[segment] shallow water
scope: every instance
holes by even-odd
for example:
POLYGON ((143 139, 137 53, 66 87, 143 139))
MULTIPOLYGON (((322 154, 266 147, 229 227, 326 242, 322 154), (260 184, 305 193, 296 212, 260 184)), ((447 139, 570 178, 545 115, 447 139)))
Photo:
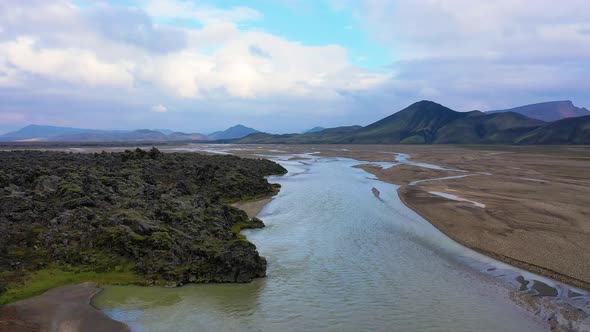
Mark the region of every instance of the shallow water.
POLYGON ((536 331, 546 329, 508 298, 509 288, 495 277, 477 271, 492 264, 497 264, 502 272, 503 265, 469 251, 449 239, 400 202, 395 186, 378 181, 360 169, 352 168, 357 162, 345 159, 308 157, 313 160, 281 162, 291 171, 285 177, 272 177, 271 182, 281 182, 282 188, 277 198, 264 208, 260 216, 266 222, 267 228, 244 232, 268 261, 268 277, 249 284, 193 285, 173 289, 120 286, 107 287, 94 303, 112 317, 129 324, 134 331, 361 331, 536 331), (381 192, 380 200, 371 193, 373 186, 381 192))

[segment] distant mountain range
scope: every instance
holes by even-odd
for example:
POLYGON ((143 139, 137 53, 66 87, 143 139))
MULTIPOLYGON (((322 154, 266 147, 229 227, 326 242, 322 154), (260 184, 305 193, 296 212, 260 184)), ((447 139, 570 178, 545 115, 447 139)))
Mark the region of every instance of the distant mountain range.
POLYGON ((260 131, 241 125, 237 125, 227 129, 224 131, 218 131, 207 135, 209 138, 214 140, 229 139, 241 138, 260 131))
POLYGON ((590 144, 590 116, 562 119, 551 123, 531 118, 519 113, 509 111, 484 113, 479 111, 465 112, 457 112, 439 104, 429 101, 420 101, 394 114, 365 127, 356 126, 332 128, 312 133, 280 135, 257 133, 232 141, 236 143, 259 143, 306 144, 310 143, 327 144, 331 143, 350 144, 590 144))
POLYGON ((321 127, 313 127, 313 128, 303 131, 303 133, 310 133, 319 132, 326 129, 327 128, 321 127))
POLYGON ((152 130, 145 129, 132 131, 113 131, 33 125, 27 126, 17 131, 0 136, 0 141, 64 141, 69 142, 106 141, 148 141, 152 142, 169 141, 218 141, 230 143, 330 144, 334 143, 347 144, 590 144, 590 113, 587 109, 574 106, 571 101, 557 101, 523 106, 508 110, 483 112, 478 111, 458 112, 431 101, 421 101, 367 126, 348 126, 325 129, 321 127, 315 127, 301 134, 267 134, 242 125, 238 125, 206 135, 195 133, 174 132, 166 129, 152 130))
POLYGON ((506 110, 489 111, 488 113, 515 112, 527 116, 527 117, 544 121, 551 122, 567 118, 586 116, 590 115, 590 111, 585 108, 576 107, 571 101, 554 101, 550 102, 547 102, 522 106, 506 110))
POLYGON ((37 125, 29 125, 18 130, 0 136, 0 141, 53 141, 76 142, 90 142, 143 141, 205 141, 223 139, 232 139, 241 138, 258 131, 254 129, 239 125, 229 128, 224 131, 219 131, 214 133, 210 136, 197 133, 188 133, 176 132, 166 129, 158 129, 154 130, 144 129, 130 131, 85 129, 64 127, 37 125))

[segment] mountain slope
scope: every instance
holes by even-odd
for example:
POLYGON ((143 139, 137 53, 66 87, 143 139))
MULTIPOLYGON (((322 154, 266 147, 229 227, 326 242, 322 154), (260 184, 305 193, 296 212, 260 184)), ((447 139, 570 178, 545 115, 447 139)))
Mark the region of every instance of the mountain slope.
POLYGON ((345 126, 341 127, 329 128, 321 131, 303 134, 291 134, 275 135, 261 132, 252 134, 233 142, 244 144, 251 143, 265 144, 263 143, 291 144, 310 144, 314 143, 321 144, 339 143, 342 139, 362 128, 361 126, 345 126))
POLYGON ((513 112, 521 114, 531 118, 549 122, 560 120, 566 118, 585 116, 590 115, 590 111, 585 108, 576 107, 571 101, 553 101, 551 102, 547 102, 528 105, 505 110, 490 111, 486 113, 492 113, 513 112))
POLYGON ((254 133, 260 132, 258 130, 241 125, 236 125, 225 130, 212 133, 208 135, 211 139, 217 140, 228 139, 236 139, 244 137, 254 133))
POLYGON ((564 119, 547 124, 521 136, 515 142, 519 144, 590 144, 590 115, 588 116, 564 119))
POLYGON ((457 112, 441 105, 430 101, 422 101, 411 105, 405 109, 365 127, 356 126, 332 128, 315 133, 280 135, 273 135, 262 133, 254 134, 233 142, 240 143, 321 144, 337 143, 344 144, 348 143, 359 144, 513 144, 517 143, 528 144, 581 144, 586 141, 586 133, 584 125, 574 123, 586 117, 564 122, 559 121, 554 124, 527 117, 521 114, 512 112, 484 113, 478 111, 468 112, 457 112))
POLYGON ((467 116, 452 122, 440 129, 434 142, 437 144, 512 144, 519 137, 545 124, 545 122, 527 117, 520 114, 511 112, 491 114, 482 113, 477 112, 469 112, 467 116))
POLYGON ((457 112, 441 105, 430 101, 420 101, 396 113, 359 130, 346 139, 347 143, 393 144, 404 143, 433 143, 436 138, 437 131, 444 126, 453 121, 468 116, 468 113, 457 112))
POLYGON ((309 133, 319 132, 327 128, 317 126, 315 127, 314 127, 310 129, 306 130, 303 132, 304 134, 309 133))

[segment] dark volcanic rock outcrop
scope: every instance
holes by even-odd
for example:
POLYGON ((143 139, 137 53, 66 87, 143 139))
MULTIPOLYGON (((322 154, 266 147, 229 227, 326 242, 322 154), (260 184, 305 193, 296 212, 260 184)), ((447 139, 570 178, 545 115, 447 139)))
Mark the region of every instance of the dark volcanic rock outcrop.
POLYGON ((85 271, 108 272, 129 264, 148 281, 171 285, 193 282, 246 282, 265 275, 266 260, 257 253, 255 246, 239 235, 237 225, 257 224, 247 218, 246 213, 229 205, 233 201, 274 194, 278 190, 263 177, 287 172, 282 166, 268 160, 245 159, 232 156, 211 156, 196 154, 162 154, 156 149, 146 151, 138 150, 121 153, 80 154, 32 151, 0 152, 0 285, 13 285, 33 271, 48 268, 66 269, 74 267, 85 271))

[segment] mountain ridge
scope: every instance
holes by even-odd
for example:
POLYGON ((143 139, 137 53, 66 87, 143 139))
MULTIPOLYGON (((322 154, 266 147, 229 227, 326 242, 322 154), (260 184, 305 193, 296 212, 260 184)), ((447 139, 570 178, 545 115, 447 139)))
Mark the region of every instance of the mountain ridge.
POLYGON ((476 111, 466 112, 458 112, 435 102, 424 100, 406 107, 402 110, 366 126, 329 128, 317 133, 278 135, 260 133, 229 142, 238 143, 323 144, 511 144, 590 144, 590 117, 574 118, 552 122, 548 122, 531 118, 516 112, 500 112, 492 113, 476 111), (344 131, 340 128, 350 128, 344 131))
POLYGON ((113 130, 90 129, 31 124, 15 131, 0 135, 0 141, 49 141, 54 142, 58 141, 69 142, 79 141, 79 142, 122 141, 204 141, 222 139, 237 139, 259 131, 242 125, 233 126, 223 131, 215 132, 213 137, 197 133, 187 133, 164 129, 113 130))
POLYGON ((236 143, 321 144, 590 144, 590 112, 584 108, 575 107, 571 101, 551 102, 527 105, 512 109, 520 112, 514 112, 509 110, 484 112, 477 111, 459 112, 432 101, 422 100, 366 126, 344 126, 332 128, 315 127, 313 131, 300 134, 270 134, 239 124, 222 131, 218 131, 207 135, 160 130, 141 129, 132 131, 87 129, 36 125, 30 125, 0 136, 0 141, 62 141, 66 142, 137 141, 214 141, 226 143, 236 143), (571 117, 554 121, 545 121, 523 115, 536 107, 540 107, 554 115, 556 109, 576 110, 588 116, 571 117))
POLYGON ((211 133, 207 136, 212 139, 215 140, 232 139, 236 139, 240 138, 259 132, 258 130, 239 124, 231 127, 223 131, 219 131, 211 133))
POLYGON ((485 113, 490 113, 515 112, 527 116, 531 118, 549 122, 555 121, 567 118, 577 117, 590 115, 590 111, 583 107, 576 107, 571 100, 566 100, 564 101, 553 101, 531 104, 503 110, 489 111, 485 113))

